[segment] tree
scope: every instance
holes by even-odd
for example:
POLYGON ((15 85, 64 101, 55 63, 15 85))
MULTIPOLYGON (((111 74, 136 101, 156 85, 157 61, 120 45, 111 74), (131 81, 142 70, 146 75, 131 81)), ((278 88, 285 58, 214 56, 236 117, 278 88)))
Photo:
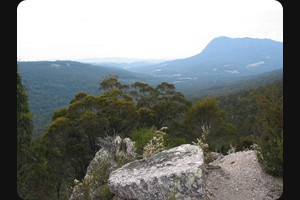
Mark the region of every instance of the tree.
MULTIPOLYGON (((201 131, 203 126, 204 127, 210 127, 210 129, 216 129, 217 126, 225 120, 225 113, 218 105, 215 99, 213 98, 207 98, 200 101, 198 101, 190 108, 185 117, 185 121, 188 126, 193 130, 201 131)), ((202 134, 198 134, 196 135, 200 135, 202 134)))
POLYGON ((155 88, 155 92, 153 98, 155 103, 152 109, 157 113, 157 116, 156 127, 170 127, 170 132, 174 132, 173 131, 171 127, 176 126, 175 124, 177 123, 181 123, 183 117, 188 109, 190 105, 190 102, 189 102, 185 99, 183 94, 179 92, 177 92, 175 86, 166 82, 164 82, 160 84, 155 88))
POLYGON ((187 113, 185 117, 185 123, 187 124, 188 128, 192 134, 192 138, 196 138, 202 135, 202 130, 205 129, 209 134, 205 137, 205 141, 202 142, 208 143, 210 150, 226 152, 230 147, 230 142, 233 142, 236 138, 237 131, 235 127, 230 123, 228 121, 226 117, 226 113, 219 107, 215 98, 207 98, 202 100, 195 103, 190 109, 187 113))
POLYGON ((99 148, 97 144, 97 138, 102 138, 107 135, 111 135, 113 131, 118 134, 126 136, 138 125, 138 113, 132 98, 119 89, 114 88, 98 96, 88 95, 82 92, 78 93, 70 102, 70 106, 56 111, 53 115, 52 122, 43 136, 44 145, 46 148, 45 155, 49 168, 49 173, 52 181, 52 185, 56 189, 50 188, 58 199, 68 193, 69 188, 73 183, 74 178, 80 180, 85 176, 87 167, 99 148), (137 123, 131 123, 135 120, 137 123))
POLYGON ((61 187, 68 178, 72 176, 72 168, 69 157, 66 152, 66 147, 68 142, 68 138, 71 131, 70 128, 71 121, 67 118, 63 117, 58 117, 51 123, 46 133, 43 137, 44 141, 45 141, 44 145, 46 146, 46 156, 49 166, 51 176, 54 183, 56 195, 57 199, 60 199, 61 195, 61 187))
POLYGON ((255 120, 255 117, 258 110, 258 107, 255 98, 255 90, 253 89, 251 90, 247 90, 223 96, 218 97, 218 101, 220 106, 227 114, 230 121, 236 125, 239 131, 239 134, 244 135, 244 136, 252 134, 253 135, 258 133, 257 128, 255 120))
POLYGON ((100 83, 99 90, 107 91, 113 89, 120 89, 122 88, 122 84, 118 81, 118 75, 114 75, 110 74, 111 75, 106 76, 104 80, 100 83))
POLYGON ((28 100, 27 90, 26 89, 24 85, 23 87, 22 79, 20 75, 17 66, 17 170, 20 170, 21 167, 24 162, 25 154, 26 156, 26 151, 28 148, 30 144, 32 137, 32 114, 29 109, 28 100))
POLYGON ((132 98, 121 90, 117 89, 113 89, 99 96, 99 103, 101 110, 101 116, 102 116, 108 120, 109 126, 109 130, 114 130, 117 134, 121 134, 125 137, 127 137, 129 133, 137 127, 139 118, 137 110, 132 98), (131 123, 133 122, 138 122, 136 123, 131 123))
POLYGON ((27 185, 25 175, 26 177, 26 168, 29 157, 29 150, 32 137, 32 128, 33 130, 32 121, 32 114, 30 111, 28 103, 28 98, 27 91, 24 85, 23 85, 21 76, 18 70, 18 64, 17 67, 17 186, 18 192, 20 196, 27 195, 27 185))
POLYGON ((18 176, 17 182, 18 184, 18 193, 22 199, 51 199, 55 193, 54 183, 52 177, 50 173, 51 170, 49 166, 49 163, 45 156, 46 154, 46 147, 43 138, 35 138, 31 143, 30 147, 28 151, 28 159, 26 163, 22 167, 22 174, 18 176))
POLYGON ((138 108, 144 108, 148 109, 153 107, 154 103, 154 99, 153 98, 155 93, 155 89, 148 84, 146 83, 138 82, 136 82, 130 85, 130 87, 129 95, 132 97, 133 97, 134 101, 137 105, 138 108))

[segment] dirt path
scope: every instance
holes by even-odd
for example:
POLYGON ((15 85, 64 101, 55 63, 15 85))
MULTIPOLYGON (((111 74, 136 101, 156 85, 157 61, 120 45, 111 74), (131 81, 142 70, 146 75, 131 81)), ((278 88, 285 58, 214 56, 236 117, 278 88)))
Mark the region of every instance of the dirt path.
POLYGON ((209 200, 274 200, 279 198, 282 194, 283 182, 282 178, 272 176, 264 172, 261 168, 258 162, 254 151, 250 150, 248 151, 237 152, 226 156, 221 159, 214 161, 208 165, 207 170, 207 178, 206 185, 207 195, 209 200))

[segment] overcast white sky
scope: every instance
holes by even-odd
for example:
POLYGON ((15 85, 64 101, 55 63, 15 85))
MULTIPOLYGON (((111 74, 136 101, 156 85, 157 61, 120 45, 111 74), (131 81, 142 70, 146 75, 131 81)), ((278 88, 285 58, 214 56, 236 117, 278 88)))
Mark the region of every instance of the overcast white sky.
POLYGON ((283 9, 281 4, 274 0, 25 0, 18 5, 17 12, 17 57, 19 61, 52 60, 67 60, 87 58, 123 57, 149 59, 169 59, 190 57, 201 52, 212 39, 220 36, 239 37, 267 38, 283 42, 283 9))

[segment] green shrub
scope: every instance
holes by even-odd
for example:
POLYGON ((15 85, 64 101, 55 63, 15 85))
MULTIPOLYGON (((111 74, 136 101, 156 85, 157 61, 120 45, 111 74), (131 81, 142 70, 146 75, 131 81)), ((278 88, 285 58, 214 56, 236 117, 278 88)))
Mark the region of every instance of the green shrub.
POLYGON ((185 138, 173 138, 167 137, 165 138, 166 148, 168 149, 179 146, 183 144, 186 144, 187 143, 185 138))
POLYGON ((135 144, 136 152, 138 155, 142 155, 143 153, 143 149, 147 144, 153 137, 155 133, 156 129, 153 127, 149 128, 142 128, 133 132, 130 136, 131 136, 133 142, 134 140, 135 144))
POLYGON ((259 125, 260 139, 258 143, 261 156, 259 160, 265 170, 270 174, 279 176, 283 176, 283 97, 282 82, 279 82, 268 87, 263 87, 256 95, 256 100, 258 104, 260 110, 256 117, 257 122, 259 125))
POLYGON ((254 137, 256 136, 251 135, 247 135, 245 136, 240 136, 238 139, 237 145, 236 148, 237 151, 241 151, 251 149, 252 145, 256 143, 258 143, 258 138, 254 137))
POLYGON ((282 176, 283 174, 283 142, 282 138, 280 138, 276 140, 269 140, 261 142, 260 141, 260 145, 255 144, 253 145, 252 146, 255 151, 259 162, 265 171, 272 175, 278 176, 282 176))

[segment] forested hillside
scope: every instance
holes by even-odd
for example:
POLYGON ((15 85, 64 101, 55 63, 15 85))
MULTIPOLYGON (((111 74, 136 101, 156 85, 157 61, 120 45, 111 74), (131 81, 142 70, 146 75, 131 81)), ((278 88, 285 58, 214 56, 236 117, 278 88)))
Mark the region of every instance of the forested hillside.
POLYGON ((279 69, 253 76, 249 76, 241 78, 232 79, 225 81, 221 84, 210 84, 213 85, 206 88, 198 87, 191 88, 188 90, 184 90, 184 93, 187 98, 194 98, 198 99, 208 97, 215 96, 219 96, 234 93, 241 91, 252 89, 254 89, 265 85, 269 85, 275 82, 284 80, 283 79, 283 69, 279 69))
POLYGON ((23 78, 24 84, 28 88, 29 101, 29 105, 33 114, 34 131, 35 135, 41 135, 49 124, 51 119, 52 113, 58 109, 67 106, 76 93, 82 91, 90 94, 95 95, 100 93, 98 89, 99 84, 108 74, 118 74, 120 82, 125 83, 131 83, 135 81, 143 81, 154 84, 158 82, 154 77, 130 72, 117 68, 96 66, 84 63, 69 61, 38 61, 36 62, 19 62, 19 71, 23 78))

